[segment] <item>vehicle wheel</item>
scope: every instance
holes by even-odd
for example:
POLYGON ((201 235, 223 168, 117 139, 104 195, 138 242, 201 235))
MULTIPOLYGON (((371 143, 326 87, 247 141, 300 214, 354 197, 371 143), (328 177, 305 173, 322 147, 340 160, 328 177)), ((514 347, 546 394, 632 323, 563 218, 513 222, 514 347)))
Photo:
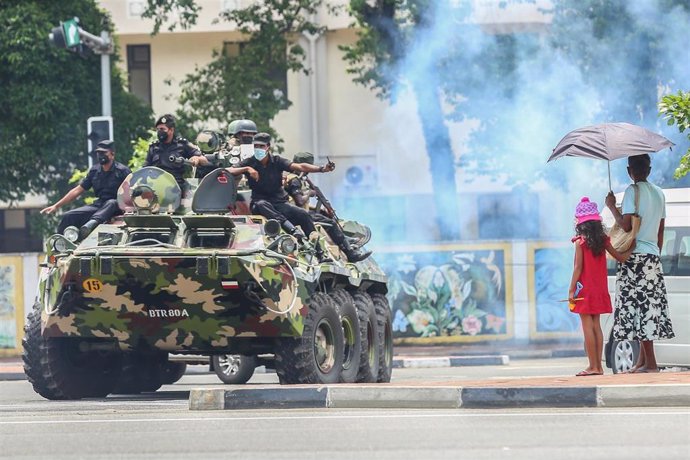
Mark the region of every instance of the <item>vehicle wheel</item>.
POLYGON ((187 368, 187 363, 181 362, 165 361, 160 367, 160 376, 162 384, 165 385, 173 384, 179 380, 183 377, 185 373, 187 368))
POLYGON ((163 359, 158 356, 154 356, 133 352, 125 355, 122 367, 122 373, 113 392, 116 394, 138 394, 144 392, 154 392, 160 388, 163 384, 161 368, 164 364, 163 359))
POLYGON ((342 369, 344 342, 343 332, 338 314, 331 298, 324 293, 318 292, 312 295, 307 304, 308 312, 304 322, 304 330, 301 338, 289 338, 281 340, 275 354, 276 370, 281 384, 323 384, 338 383, 342 369))
POLYGON ((353 294, 353 297, 358 314, 362 333, 362 337, 361 341, 362 345, 360 360, 359 370, 356 381, 372 383, 377 381, 379 369, 379 348, 377 345, 377 319, 373 302, 369 294, 365 292, 359 291, 353 294))
POLYGON ((357 311, 352 297, 348 292, 343 289, 336 289, 329 294, 333 300, 339 315, 344 335, 344 346, 343 363, 340 382, 345 383, 352 383, 356 382, 361 358, 362 340, 362 334, 366 335, 366 330, 362 331, 357 311))
POLYGON ((625 372, 629 371, 635 364, 639 356, 640 350, 640 346, 638 341, 631 341, 625 340, 621 341, 613 340, 612 343, 610 353, 610 361, 612 370, 614 374, 625 372))
POLYGON ((213 368, 220 380, 226 384, 243 384, 249 381, 253 375, 256 367, 256 359, 254 356, 226 354, 212 356, 213 368))
POLYGON ((111 393, 121 371, 121 354, 119 350, 107 351, 83 350, 83 345, 90 342, 84 339, 57 337, 41 337, 41 305, 37 303, 28 317, 23 342, 23 355, 24 369, 28 379, 36 392, 47 399, 56 400, 68 400, 92 397, 104 397, 111 393))
POLYGON ((373 294, 372 299, 375 309, 377 320, 378 332, 377 341, 379 353, 379 367, 378 371, 377 382, 388 383, 391 379, 393 363, 392 319, 391 311, 388 300, 385 295, 377 294, 373 294))

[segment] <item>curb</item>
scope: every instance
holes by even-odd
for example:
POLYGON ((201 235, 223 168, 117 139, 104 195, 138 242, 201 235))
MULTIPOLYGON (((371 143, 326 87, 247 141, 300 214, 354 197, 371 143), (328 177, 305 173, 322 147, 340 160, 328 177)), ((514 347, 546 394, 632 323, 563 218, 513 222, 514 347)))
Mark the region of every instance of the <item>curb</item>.
POLYGON ((9 381, 22 380, 26 380, 27 378, 24 372, 20 372, 0 372, 0 381, 9 381))
POLYGON ((286 387, 282 388, 192 389, 190 393, 189 410, 271 409, 294 408, 378 408, 431 409, 435 408, 458 409, 575 407, 673 407, 690 405, 690 384, 625 385, 584 387, 580 386, 562 387, 472 387, 450 386, 341 385, 286 387))
POLYGON ((416 358, 412 357, 402 358, 393 358, 393 368, 432 368, 451 367, 493 365, 509 365, 510 358, 506 355, 477 355, 475 356, 466 356, 458 357, 454 356, 442 357, 422 357, 416 358))

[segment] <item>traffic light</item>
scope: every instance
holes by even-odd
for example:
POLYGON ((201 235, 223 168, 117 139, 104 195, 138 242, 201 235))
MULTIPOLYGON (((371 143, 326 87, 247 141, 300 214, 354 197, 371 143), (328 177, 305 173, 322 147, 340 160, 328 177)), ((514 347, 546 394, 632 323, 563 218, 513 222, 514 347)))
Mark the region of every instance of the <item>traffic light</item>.
POLYGON ((76 17, 60 23, 60 26, 52 28, 48 36, 50 44, 59 48, 64 48, 79 55, 80 57, 85 58, 93 54, 91 48, 85 45, 84 39, 82 32, 87 35, 79 26, 79 19, 76 17))
POLYGON ((113 120, 111 116, 97 116, 88 118, 87 123, 87 137, 88 151, 89 155, 93 155, 96 147, 99 142, 106 140, 113 140, 113 120))
POLYGON ((53 28, 49 34, 49 41, 54 45, 58 47, 71 49, 80 47, 82 41, 81 38, 81 31, 79 25, 79 19, 76 17, 60 23, 61 26, 53 28))
POLYGON ((53 28, 49 34, 49 42, 53 45, 59 48, 67 48, 66 44, 64 32, 62 25, 61 26, 53 28))

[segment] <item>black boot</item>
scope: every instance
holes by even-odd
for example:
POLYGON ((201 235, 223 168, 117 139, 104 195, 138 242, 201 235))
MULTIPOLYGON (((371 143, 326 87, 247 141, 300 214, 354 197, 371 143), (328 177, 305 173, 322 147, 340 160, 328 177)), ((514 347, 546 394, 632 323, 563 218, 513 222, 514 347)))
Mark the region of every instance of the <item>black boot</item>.
POLYGON ((80 240, 84 240, 100 223, 96 220, 92 219, 88 221, 81 227, 79 232, 80 240))
POLYGON ((353 248, 346 239, 344 240, 341 246, 341 248, 345 254, 349 262, 354 263, 364 260, 369 257, 372 253, 372 251, 365 251, 360 248, 353 248))
POLYGON ((288 233, 292 235, 300 241, 306 237, 302 230, 298 227, 295 227, 291 222, 286 220, 282 224, 282 228, 288 233))

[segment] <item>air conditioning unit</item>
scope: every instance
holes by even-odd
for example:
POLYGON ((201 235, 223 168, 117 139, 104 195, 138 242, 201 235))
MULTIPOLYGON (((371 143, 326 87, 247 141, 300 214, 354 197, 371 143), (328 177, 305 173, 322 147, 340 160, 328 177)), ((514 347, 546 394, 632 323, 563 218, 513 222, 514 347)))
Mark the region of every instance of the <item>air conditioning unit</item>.
POLYGON ((374 156, 347 157, 347 161, 343 161, 342 169, 343 173, 342 183, 346 189, 351 190, 364 191, 373 189, 378 186, 378 173, 377 158, 374 156))

